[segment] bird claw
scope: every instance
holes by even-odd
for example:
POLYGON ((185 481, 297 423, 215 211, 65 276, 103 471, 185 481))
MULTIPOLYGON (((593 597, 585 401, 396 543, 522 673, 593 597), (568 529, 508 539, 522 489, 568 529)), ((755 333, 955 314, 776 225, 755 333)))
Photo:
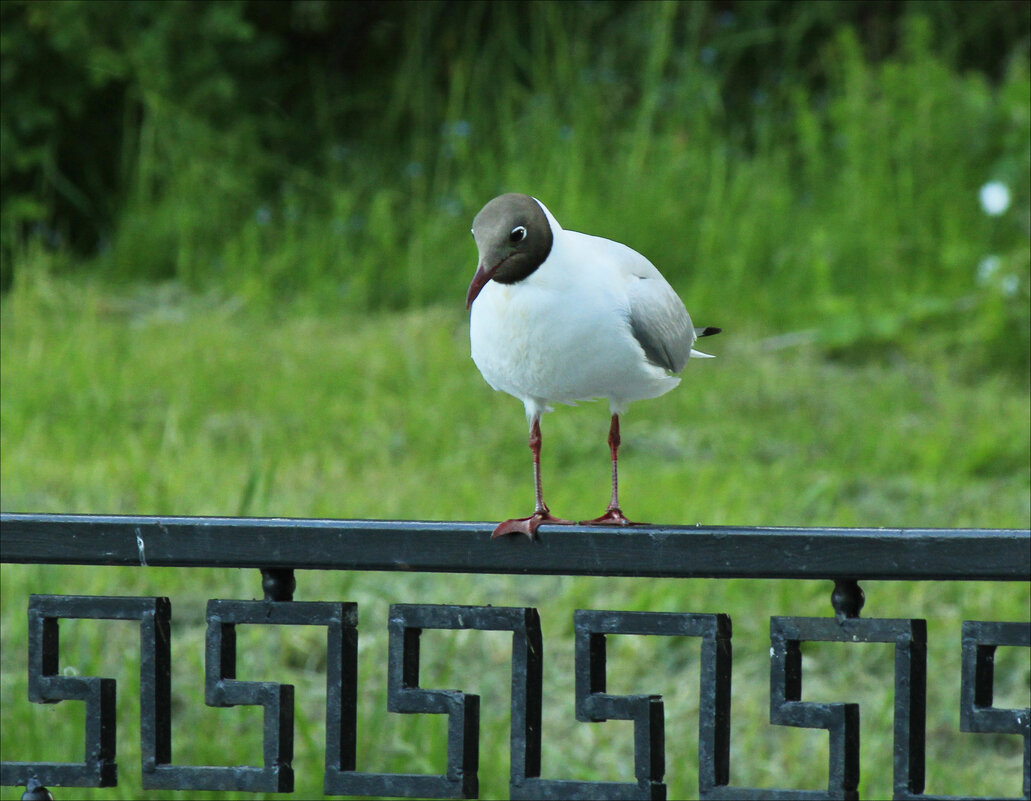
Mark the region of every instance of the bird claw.
POLYGON ((579 521, 580 525, 628 526, 639 525, 641 524, 628 520, 619 507, 611 507, 601 516, 591 520, 579 521))
POLYGON ((541 524, 574 525, 573 521, 554 517, 548 509, 536 512, 530 517, 505 520, 496 527, 491 537, 493 539, 510 534, 524 534, 531 540, 537 539, 537 529, 541 524))

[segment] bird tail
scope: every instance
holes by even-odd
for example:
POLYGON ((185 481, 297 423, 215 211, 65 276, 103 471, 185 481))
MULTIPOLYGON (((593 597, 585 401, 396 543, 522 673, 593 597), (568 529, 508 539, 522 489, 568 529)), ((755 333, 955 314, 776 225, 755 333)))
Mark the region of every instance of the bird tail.
MULTIPOLYGON (((696 339, 717 334, 721 332, 722 328, 707 326, 709 327, 695 327, 694 331, 696 339)), ((715 358, 712 354, 708 354, 691 348, 690 357, 699 358, 715 358)))

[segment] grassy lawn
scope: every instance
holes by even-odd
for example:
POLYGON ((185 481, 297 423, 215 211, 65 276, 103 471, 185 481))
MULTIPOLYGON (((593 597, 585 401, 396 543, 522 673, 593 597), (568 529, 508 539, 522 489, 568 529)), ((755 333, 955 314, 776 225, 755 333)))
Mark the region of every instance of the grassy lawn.
MULTIPOLYGON (((0 459, 3 511, 487 520, 528 513, 533 498, 521 404, 485 385, 468 356, 463 276, 455 278, 454 306, 369 315, 244 306, 225 296, 192 294, 170 285, 117 292, 99 283, 39 276, 22 282, 2 301, 0 459)), ((719 358, 691 364, 676 392, 633 406, 623 426, 622 495, 629 516, 661 523, 809 525, 1029 527, 1029 390, 1022 379, 961 367, 929 345, 903 350, 791 346, 741 313, 694 306, 687 304, 701 324, 723 324, 727 332, 709 343, 719 358)), ((626 722, 578 724, 572 714, 572 614, 577 607, 730 613, 735 637, 731 782, 743 786, 821 787, 826 785, 826 734, 768 724, 768 616, 829 614, 829 585, 821 582, 597 579, 593 578, 299 573, 297 599, 356 601, 361 612, 359 770, 442 772, 447 731, 439 718, 385 713, 386 613, 390 602, 532 605, 540 609, 545 639, 544 776, 632 780, 632 726, 626 722)), ((203 706, 204 605, 207 599, 260 597, 260 576, 249 571, 2 567, 2 755, 15 760, 80 760, 83 718, 80 704, 32 705, 25 699, 25 595, 30 592, 166 595, 173 601, 173 760, 183 764, 255 764, 260 758, 260 711, 203 706)), ((929 618, 928 793, 1019 794, 1022 748, 1020 738, 959 733, 958 704, 961 620, 1026 620, 1031 594, 1027 585, 870 582, 864 616, 929 618)), ((667 781, 671 799, 696 795, 697 643, 621 636, 610 648, 610 692, 660 692, 666 700, 667 781)), ((423 638, 423 686, 460 688, 483 695, 480 785, 484 798, 507 795, 509 638, 501 634, 429 632, 423 638)), ((885 797, 891 791, 891 647, 806 646, 804 699, 862 703, 863 797, 885 797)), ((288 681, 297 685, 297 795, 320 794, 324 645, 319 630, 245 631, 240 639, 241 678, 288 681)), ((108 791, 57 790, 58 797, 186 797, 139 790, 136 635, 131 623, 62 623, 62 670, 118 678, 120 786, 108 791)), ((545 496, 556 514, 577 518, 597 515, 607 502, 607 409, 600 403, 560 409, 543 419, 545 496)), ((1000 648, 996 678, 997 705, 1025 706, 1031 672, 1027 654, 1000 648)), ((4 788, 2 798, 19 798, 21 788, 4 788)))

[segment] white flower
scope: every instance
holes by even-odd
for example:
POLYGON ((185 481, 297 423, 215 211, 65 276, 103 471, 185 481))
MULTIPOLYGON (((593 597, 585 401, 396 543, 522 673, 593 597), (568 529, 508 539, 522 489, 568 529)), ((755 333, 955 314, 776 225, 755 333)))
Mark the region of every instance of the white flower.
POLYGON ((1000 181, 990 181, 982 186, 979 193, 980 202, 985 213, 991 216, 998 216, 1002 214, 1010 207, 1010 193, 1008 187, 1000 181))
POLYGON ((986 256, 980 260, 977 269, 977 282, 982 285, 987 284, 992 278, 1001 266, 1001 258, 995 254, 986 256))

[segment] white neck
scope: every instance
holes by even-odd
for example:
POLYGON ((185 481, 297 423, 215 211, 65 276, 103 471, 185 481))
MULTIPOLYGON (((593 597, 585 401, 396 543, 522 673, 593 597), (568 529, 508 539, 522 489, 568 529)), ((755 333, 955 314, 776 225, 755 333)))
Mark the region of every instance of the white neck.
POLYGON ((540 206, 546 217, 553 233, 553 235, 563 230, 560 225, 545 205, 537 198, 533 198, 536 203, 540 206))

